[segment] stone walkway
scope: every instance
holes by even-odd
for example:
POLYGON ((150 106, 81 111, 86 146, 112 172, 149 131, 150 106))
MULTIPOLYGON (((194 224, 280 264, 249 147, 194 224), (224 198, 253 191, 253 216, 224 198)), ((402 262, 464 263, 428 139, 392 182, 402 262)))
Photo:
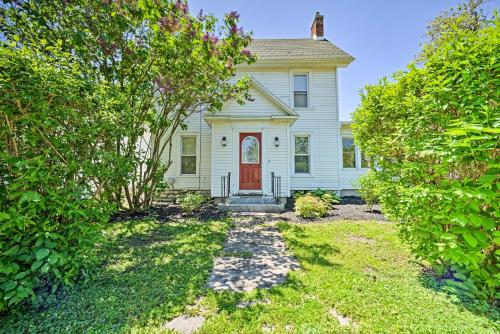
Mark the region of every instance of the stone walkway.
POLYGON ((258 218, 244 218, 236 221, 235 226, 228 234, 222 256, 215 259, 214 266, 208 282, 208 287, 217 290, 248 291, 258 288, 269 288, 285 281, 288 272, 299 268, 298 262, 286 251, 284 242, 280 233, 274 226, 264 225, 263 221, 258 218))

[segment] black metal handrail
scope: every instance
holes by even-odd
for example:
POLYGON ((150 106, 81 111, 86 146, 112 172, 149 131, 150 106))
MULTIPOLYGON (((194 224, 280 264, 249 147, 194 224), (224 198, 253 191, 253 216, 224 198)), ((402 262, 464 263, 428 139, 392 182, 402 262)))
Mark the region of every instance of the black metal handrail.
POLYGON ((271 177, 272 181, 271 184, 271 188, 272 194, 274 198, 278 198, 281 197, 281 177, 279 176, 275 176, 275 172, 271 172, 271 177))
POLYGON ((226 198, 227 196, 228 198, 230 193, 231 179, 231 173, 229 172, 227 176, 222 176, 221 179, 221 197, 226 198))

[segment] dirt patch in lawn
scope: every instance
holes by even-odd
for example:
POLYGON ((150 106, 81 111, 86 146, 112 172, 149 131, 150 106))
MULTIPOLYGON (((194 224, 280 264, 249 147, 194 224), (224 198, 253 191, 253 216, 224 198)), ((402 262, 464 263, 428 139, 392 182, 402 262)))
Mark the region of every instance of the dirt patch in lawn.
POLYGON ((194 212, 190 213, 184 212, 178 205, 173 203, 155 206, 145 211, 137 212, 120 211, 116 213, 111 217, 110 222, 116 222, 134 220, 154 219, 159 222, 179 221, 179 220, 191 218, 197 218, 201 220, 218 220, 223 218, 226 216, 226 212, 221 212, 214 203, 210 202, 194 212))

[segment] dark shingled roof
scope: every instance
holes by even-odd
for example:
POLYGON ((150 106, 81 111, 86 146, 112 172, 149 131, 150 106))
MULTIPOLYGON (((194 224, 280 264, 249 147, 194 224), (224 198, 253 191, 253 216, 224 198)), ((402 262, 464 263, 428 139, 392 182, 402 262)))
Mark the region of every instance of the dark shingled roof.
POLYGON ((300 39, 257 39, 253 40, 249 47, 249 50, 257 54, 258 59, 263 60, 296 60, 307 59, 336 60, 344 62, 351 62, 354 58, 327 40, 317 40, 310 38, 302 38, 300 39))

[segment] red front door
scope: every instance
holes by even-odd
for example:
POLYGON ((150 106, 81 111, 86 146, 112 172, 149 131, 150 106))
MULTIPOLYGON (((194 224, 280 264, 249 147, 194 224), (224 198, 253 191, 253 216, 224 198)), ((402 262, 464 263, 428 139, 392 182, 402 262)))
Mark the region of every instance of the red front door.
POLYGON ((262 155, 261 151, 261 133, 240 133, 240 169, 239 174, 240 190, 262 190, 262 175, 261 166, 262 166, 261 159, 262 155))

